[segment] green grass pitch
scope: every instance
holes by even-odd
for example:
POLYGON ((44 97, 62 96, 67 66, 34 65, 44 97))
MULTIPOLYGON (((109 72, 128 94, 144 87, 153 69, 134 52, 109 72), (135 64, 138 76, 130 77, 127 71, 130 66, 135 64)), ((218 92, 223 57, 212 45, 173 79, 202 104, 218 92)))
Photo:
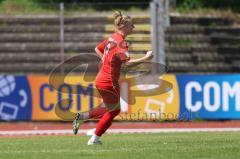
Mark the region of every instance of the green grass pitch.
POLYGON ((46 136, 36 137, 14 138, 0 138, 0 159, 41 159, 45 158, 54 159, 64 159, 62 158, 71 159, 81 158, 88 159, 140 159, 144 158, 151 159, 202 159, 235 159, 240 158, 240 132, 205 132, 199 133, 193 132, 195 133, 170 133, 148 134, 128 134, 106 135, 102 137, 103 145, 101 146, 87 146, 86 143, 89 137, 83 136, 46 136))

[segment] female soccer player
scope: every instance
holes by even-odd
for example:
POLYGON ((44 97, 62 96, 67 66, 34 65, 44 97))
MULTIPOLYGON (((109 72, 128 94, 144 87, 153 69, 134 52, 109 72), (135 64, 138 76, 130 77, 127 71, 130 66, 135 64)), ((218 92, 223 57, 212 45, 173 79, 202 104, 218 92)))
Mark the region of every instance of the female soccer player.
POLYGON ((120 87, 118 82, 120 75, 120 71, 122 64, 127 66, 136 65, 140 63, 148 60, 153 57, 152 51, 148 51, 144 57, 137 59, 130 59, 128 52, 128 47, 125 39, 127 35, 131 34, 134 28, 134 25, 131 17, 127 15, 123 15, 119 10, 114 13, 114 18, 115 32, 102 42, 95 48, 96 53, 101 57, 102 61, 102 65, 96 78, 95 83, 97 90, 98 88, 99 93, 103 100, 105 107, 100 107, 96 108, 89 112, 77 113, 77 114, 73 123, 73 130, 76 135, 80 126, 80 121, 95 118, 101 117, 97 125, 95 132, 89 140, 88 145, 102 144, 103 143, 99 140, 100 138, 110 126, 114 117, 120 113, 120 87))

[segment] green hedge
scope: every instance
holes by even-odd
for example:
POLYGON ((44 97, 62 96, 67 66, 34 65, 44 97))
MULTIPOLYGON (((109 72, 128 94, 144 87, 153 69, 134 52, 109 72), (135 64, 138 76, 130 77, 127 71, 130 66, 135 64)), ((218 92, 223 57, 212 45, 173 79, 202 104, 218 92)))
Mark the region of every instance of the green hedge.
MULTIPOLYGON (((0 0, 0 7, 3 6, 0 9, 4 9, 5 6, 9 7, 10 6, 11 7, 11 5, 5 5, 8 4, 14 4, 12 6, 16 6, 17 9, 19 4, 23 9, 26 5, 31 11, 31 7, 34 10, 41 8, 42 9, 49 9, 51 10, 58 9, 58 3, 63 2, 65 3, 65 8, 71 10, 77 10, 83 8, 88 8, 99 11, 106 10, 123 9, 127 10, 133 8, 139 9, 143 10, 148 8, 149 7, 148 3, 152 0, 127 0, 123 1, 113 0, 0 0), (122 3, 132 3, 130 4, 120 4, 122 3)), ((187 10, 191 11, 191 10, 204 8, 215 9, 230 9, 236 12, 240 12, 240 0, 169 0, 177 3, 176 4, 177 9, 187 10)))
POLYGON ((150 0, 143 0, 127 1, 107 0, 0 0, 0 9, 5 10, 10 8, 11 10, 11 6, 13 6, 17 8, 27 8, 27 10, 37 10, 41 8, 42 9, 55 10, 59 7, 59 3, 62 2, 65 4, 65 9, 68 10, 74 10, 89 9, 99 11, 120 9, 127 10, 133 9, 144 10, 149 8, 149 4, 150 0))
POLYGON ((65 8, 70 10, 73 9, 77 9, 80 5, 80 7, 84 7, 91 8, 98 11, 107 10, 121 9, 125 9, 127 10, 132 8, 145 9, 149 8, 149 7, 148 3, 152 0, 133 0, 135 1, 129 0, 122 1, 114 0, 29 0, 37 3, 41 6, 46 6, 46 4, 52 5, 56 5, 56 3, 60 3, 61 2, 65 3, 65 8), (129 5, 125 4, 123 3, 129 3, 129 5))
POLYGON ((177 0, 177 1, 176 5, 178 9, 179 8, 190 10, 202 8, 222 9, 230 9, 237 12, 240 12, 240 0, 177 0))

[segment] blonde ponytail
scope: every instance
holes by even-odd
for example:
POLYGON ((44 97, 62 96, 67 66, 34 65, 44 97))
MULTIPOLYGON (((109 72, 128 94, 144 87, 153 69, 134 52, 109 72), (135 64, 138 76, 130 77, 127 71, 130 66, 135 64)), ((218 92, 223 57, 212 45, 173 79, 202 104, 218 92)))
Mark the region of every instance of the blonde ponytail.
POLYGON ((130 16, 126 15, 121 15, 123 14, 119 11, 115 11, 113 15, 114 20, 114 24, 116 28, 116 29, 120 29, 125 26, 128 22, 132 21, 132 18, 130 16))

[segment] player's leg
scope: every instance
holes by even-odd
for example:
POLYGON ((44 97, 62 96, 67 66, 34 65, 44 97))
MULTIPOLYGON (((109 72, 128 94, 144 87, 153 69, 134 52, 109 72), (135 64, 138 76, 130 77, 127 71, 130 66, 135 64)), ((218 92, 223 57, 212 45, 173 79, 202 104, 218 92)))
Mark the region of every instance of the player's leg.
POLYGON ((120 112, 120 95, 119 91, 117 92, 114 90, 111 89, 107 90, 99 90, 100 93, 103 99, 103 101, 105 105, 108 110, 99 121, 98 123, 95 131, 91 138, 89 139, 88 144, 88 145, 101 144, 100 138, 106 131, 111 125, 113 120, 120 112))
POLYGON ((82 122, 85 120, 92 119, 98 119, 100 118, 108 111, 106 107, 99 106, 88 112, 80 112, 76 113, 75 120, 74 118, 73 125, 73 133, 76 134, 77 134, 78 131, 82 122))
POLYGON ((101 119, 100 119, 98 123, 95 131, 91 138, 89 139, 88 144, 89 145, 97 144, 101 144, 100 138, 106 131, 111 125, 113 120, 120 112, 120 108, 117 108, 117 109, 110 111, 106 112, 101 119))
MULTIPOLYGON (((82 122, 85 120, 92 119, 98 119, 100 118, 108 111, 105 105, 103 104, 99 104, 101 105, 97 107, 90 111, 86 112, 80 112, 76 113, 76 115, 73 122, 72 127, 73 125, 73 133, 76 134, 77 134, 78 131, 82 122)), ((113 99, 116 95, 115 90, 113 95, 113 89, 111 88, 107 88, 109 89, 97 87, 98 90, 101 97, 104 98, 105 102, 112 102, 112 97, 113 99)), ((114 101, 115 103, 115 100, 114 101)))

